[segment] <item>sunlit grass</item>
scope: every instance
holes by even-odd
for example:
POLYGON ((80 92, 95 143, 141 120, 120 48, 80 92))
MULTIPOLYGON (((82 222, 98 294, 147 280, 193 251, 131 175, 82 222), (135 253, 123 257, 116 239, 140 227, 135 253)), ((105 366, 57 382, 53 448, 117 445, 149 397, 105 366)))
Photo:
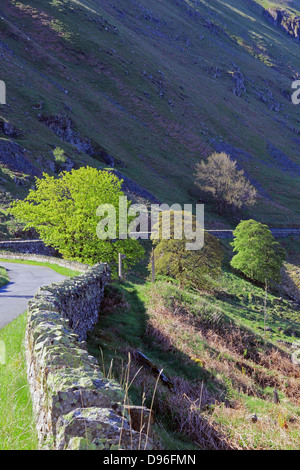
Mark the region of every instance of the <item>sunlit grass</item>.
POLYGON ((9 281, 9 278, 7 272, 4 268, 0 266, 0 287, 2 287, 6 285, 9 281))
POLYGON ((56 272, 64 276, 72 277, 81 274, 81 272, 79 271, 75 271, 55 264, 44 262, 31 261, 31 260, 28 261, 16 259, 10 259, 2 258, 1 257, 0 262, 6 262, 13 263, 30 265, 47 267, 52 269, 56 272))
POLYGON ((37 435, 34 422, 31 398, 27 380, 24 341, 27 315, 25 313, 8 325, 0 330, 0 342, 2 342, 2 352, 5 346, 5 357, 1 359, 4 364, 0 364, 0 450, 35 450, 37 447, 37 435))
MULTIPOLYGON (((36 431, 29 385, 27 379, 25 351, 24 343, 27 317, 26 312, 11 323, 0 330, 0 450, 36 450, 38 446, 37 433, 36 431)), ((40 263, 28 261, 12 260, 5 261, 26 264, 42 265, 50 268, 65 276, 74 276, 81 273, 55 265, 48 263, 40 263)))

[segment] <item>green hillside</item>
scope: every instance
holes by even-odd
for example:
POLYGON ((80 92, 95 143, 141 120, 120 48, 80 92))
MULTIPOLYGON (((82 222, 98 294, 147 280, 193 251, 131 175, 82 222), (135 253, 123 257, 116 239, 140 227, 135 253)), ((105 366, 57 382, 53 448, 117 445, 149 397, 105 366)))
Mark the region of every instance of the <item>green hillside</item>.
POLYGON ((158 383, 154 401, 155 429, 160 448, 170 450, 202 449, 209 450, 237 449, 242 450, 299 450, 299 379, 300 375, 299 366, 291 361, 292 345, 300 335, 299 324, 299 310, 287 297, 272 293, 267 296, 268 317, 266 334, 264 334, 264 310, 265 294, 263 290, 229 270, 225 263, 222 277, 219 281, 219 292, 211 294, 180 289, 172 279, 158 279, 155 284, 132 276, 124 282, 110 285, 106 292, 99 322, 94 331, 89 333, 88 344, 90 353, 97 357, 104 373, 117 379, 123 384, 127 372, 130 378, 129 394, 134 404, 151 406, 157 377, 145 362, 141 361, 139 350, 167 377, 173 387, 169 387, 162 381, 158 383), (274 389, 278 391, 280 403, 274 403, 274 389))
MULTIPOLYGON (((43 172, 54 175, 84 166, 109 169, 125 178, 124 191, 137 201, 205 204, 205 229, 235 228, 240 219, 254 219, 276 228, 300 227, 300 107, 292 103, 292 83, 300 78, 300 0, 65 0, 0 0, 0 80, 6 83, 7 105, 0 105, 0 240, 15 237, 36 237, 34 230, 22 233, 23 226, 8 213, 13 199, 23 199, 43 172), (246 210, 219 214, 214 200, 194 184, 195 165, 215 151, 230 154, 258 191, 257 204, 246 210)), ((99 322, 87 339, 88 351, 98 358, 104 376, 116 378, 122 386, 131 385, 129 395, 134 405, 153 408, 155 417, 154 431, 161 448, 169 450, 212 449, 299 449, 300 406, 298 349, 300 334, 300 237, 296 229, 294 235, 278 240, 288 256, 281 269, 282 281, 266 290, 260 282, 252 281, 231 267, 232 247, 229 240, 221 240, 224 258, 220 274, 210 287, 184 287, 169 274, 159 272, 156 258, 156 282, 149 282, 149 269, 152 241, 142 241, 146 255, 122 280, 112 282, 106 289, 99 322), (163 382, 141 360, 143 353, 170 380, 163 382)), ((11 425, 13 413, 9 414, 3 426, 5 438, 22 434, 25 426, 34 429, 31 411, 26 418, 11 425)), ((18 337, 24 336, 25 316, 11 328, 21 327, 18 337)), ((19 360, 12 358, 12 374, 19 374, 19 360)), ((0 286, 9 280, 0 267, 0 286)), ((19 438, 14 443, 10 440, 1 445, 20 447, 19 438)), ((23 404, 22 399, 14 408, 20 416, 23 404)), ((21 442, 35 449, 36 440, 21 442)), ((209 254, 210 274, 213 268, 213 256, 209 254)), ((74 230, 82 236, 79 223, 74 230)), ((87 192, 81 197, 86 207, 87 192)))
POLYGON ((2 207, 6 206, 11 197, 23 197, 33 182, 33 176, 57 171, 52 151, 56 146, 65 149, 70 167, 79 165, 106 166, 114 157, 115 166, 161 201, 185 203, 200 200, 205 202, 207 226, 211 226, 218 221, 227 226, 231 221, 216 215, 213 202, 197 192, 193 184, 194 164, 214 150, 224 150, 237 160, 259 192, 258 204, 247 215, 275 226, 299 225, 300 181, 300 108, 291 103, 291 83, 297 78, 300 67, 299 42, 266 20, 259 2, 265 7, 276 5, 295 14, 300 12, 300 2, 231 1, 155 0, 123 1, 69 0, 28 0, 22 1, 8 0, 0 4, 0 39, 1 77, 7 84, 7 106, 0 106, 0 150, 2 207))

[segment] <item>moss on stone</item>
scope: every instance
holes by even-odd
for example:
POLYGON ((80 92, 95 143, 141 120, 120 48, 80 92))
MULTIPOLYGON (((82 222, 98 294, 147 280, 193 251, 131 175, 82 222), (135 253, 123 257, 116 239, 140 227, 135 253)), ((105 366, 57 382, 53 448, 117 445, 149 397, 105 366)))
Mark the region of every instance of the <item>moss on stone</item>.
POLYGON ((88 354, 82 341, 98 319, 105 284, 109 279, 102 265, 96 265, 87 273, 58 284, 53 284, 45 288, 41 288, 37 295, 29 304, 26 337, 26 353, 28 364, 28 374, 38 426, 40 443, 53 439, 53 448, 79 450, 83 449, 94 450, 118 448, 121 428, 122 438, 121 448, 131 448, 133 435, 134 445, 137 446, 141 436, 130 429, 129 417, 123 407, 125 392, 116 382, 103 377, 96 359, 88 354))

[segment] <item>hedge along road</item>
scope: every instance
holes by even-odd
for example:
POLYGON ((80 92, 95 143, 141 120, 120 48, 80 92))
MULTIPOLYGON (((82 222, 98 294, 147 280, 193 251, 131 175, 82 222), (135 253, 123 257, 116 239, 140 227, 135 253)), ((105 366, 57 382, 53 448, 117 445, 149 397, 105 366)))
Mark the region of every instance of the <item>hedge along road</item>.
POLYGON ((4 262, 0 262, 0 266, 2 266, 7 270, 9 278, 9 283, 0 289, 0 329, 26 311, 28 302, 37 292, 40 287, 48 285, 52 283, 62 281, 66 277, 46 267, 4 262))

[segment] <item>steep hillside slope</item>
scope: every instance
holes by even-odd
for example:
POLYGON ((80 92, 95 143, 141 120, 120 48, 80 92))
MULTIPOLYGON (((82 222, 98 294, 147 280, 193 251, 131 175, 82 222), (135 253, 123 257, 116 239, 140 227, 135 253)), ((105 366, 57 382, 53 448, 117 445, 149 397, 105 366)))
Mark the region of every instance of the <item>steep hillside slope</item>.
MULTIPOLYGON (((215 149, 225 150, 235 158, 259 191, 259 202, 249 215, 274 225, 300 225, 300 107, 291 103, 291 83, 300 76, 300 43, 267 19, 261 6, 268 9, 271 3, 300 15, 300 2, 231 1, 179 0, 130 0, 126 1, 88 0, 1 0, 0 5, 0 38, 1 78, 7 85, 7 106, 0 106, 0 144, 1 184, 3 204, 7 201, 9 194, 23 196, 31 185, 35 175, 57 171, 52 151, 56 147, 63 147, 68 157, 67 168, 80 165, 106 166, 113 164, 163 202, 195 202, 199 197, 193 186, 194 164, 215 149)), ((207 205, 207 225, 217 220, 227 224, 226 219, 216 216, 212 202, 204 198, 207 205)))

